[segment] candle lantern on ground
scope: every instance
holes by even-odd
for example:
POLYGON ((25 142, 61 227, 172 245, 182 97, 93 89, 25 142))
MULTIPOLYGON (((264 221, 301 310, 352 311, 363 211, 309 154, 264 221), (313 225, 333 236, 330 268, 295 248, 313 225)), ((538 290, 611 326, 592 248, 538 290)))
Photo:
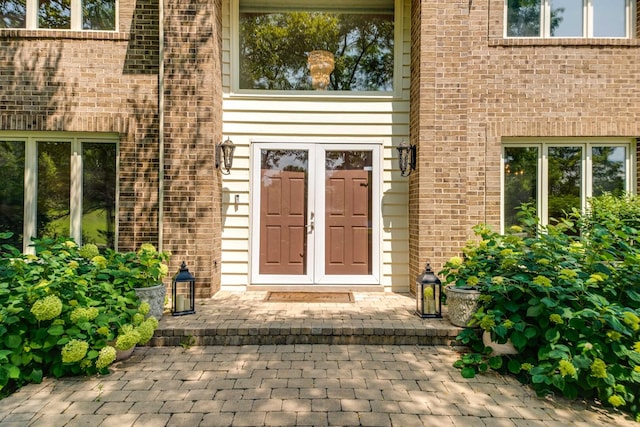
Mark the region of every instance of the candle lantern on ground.
POLYGON ((183 261, 179 270, 174 277, 172 283, 172 316, 178 316, 195 313, 195 278, 189 271, 184 261, 183 261))
POLYGON ((424 272, 417 277, 416 282, 416 304, 417 302, 416 314, 423 318, 442 318, 441 305, 441 293, 442 287, 440 279, 433 272, 429 264, 427 264, 424 272))

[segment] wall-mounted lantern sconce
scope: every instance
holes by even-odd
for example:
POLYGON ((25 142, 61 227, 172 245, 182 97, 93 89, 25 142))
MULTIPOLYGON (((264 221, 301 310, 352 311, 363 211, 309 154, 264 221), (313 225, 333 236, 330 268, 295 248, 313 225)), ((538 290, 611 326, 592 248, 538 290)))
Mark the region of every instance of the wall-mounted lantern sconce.
POLYGON ((412 171, 416 169, 416 145, 410 145, 404 140, 397 146, 398 153, 400 172, 401 170, 401 176, 405 177, 410 175, 412 171))
POLYGON ((233 157, 235 149, 235 145, 228 137, 224 142, 216 145, 216 162, 215 167, 218 168, 221 166, 221 159, 224 165, 221 169, 221 172, 226 175, 229 175, 232 167, 233 161, 233 157), (224 172, 226 169, 226 173, 224 172))

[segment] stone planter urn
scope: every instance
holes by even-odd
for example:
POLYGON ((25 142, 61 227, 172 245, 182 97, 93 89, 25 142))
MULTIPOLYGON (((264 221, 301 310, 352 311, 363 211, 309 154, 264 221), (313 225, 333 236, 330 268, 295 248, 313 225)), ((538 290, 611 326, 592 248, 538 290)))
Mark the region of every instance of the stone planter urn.
POLYGON ((154 317, 159 320, 161 319, 164 311, 164 307, 166 292, 166 288, 164 284, 160 284, 152 287, 140 288, 134 289, 138 298, 142 301, 146 301, 150 307, 149 315, 154 317))
POLYGON ((450 285, 445 288, 447 297, 448 315, 450 321, 453 325, 461 327, 466 327, 470 321, 473 315, 478 310, 478 302, 480 295, 480 291, 472 287, 459 287, 450 285))

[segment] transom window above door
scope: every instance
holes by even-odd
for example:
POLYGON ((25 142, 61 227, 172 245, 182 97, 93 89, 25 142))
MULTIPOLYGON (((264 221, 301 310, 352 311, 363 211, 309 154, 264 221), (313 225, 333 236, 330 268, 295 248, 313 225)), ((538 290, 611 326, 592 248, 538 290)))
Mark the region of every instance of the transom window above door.
POLYGON ((238 89, 243 90, 294 91, 371 92, 378 93, 392 91, 394 82, 394 41, 395 23, 394 0, 361 0, 342 5, 327 1, 292 1, 240 0, 238 19, 238 89))
POLYGON ((634 7, 635 1, 627 0, 505 0, 505 37, 532 37, 553 38, 562 37, 585 38, 631 38, 631 32, 633 28, 634 7))

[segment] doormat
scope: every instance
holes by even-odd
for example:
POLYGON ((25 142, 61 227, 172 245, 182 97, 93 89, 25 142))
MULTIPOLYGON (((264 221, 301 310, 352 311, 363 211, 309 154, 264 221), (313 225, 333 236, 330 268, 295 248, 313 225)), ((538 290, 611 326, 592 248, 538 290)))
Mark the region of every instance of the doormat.
POLYGON ((352 292, 286 292, 268 292, 265 301, 270 302, 291 302, 314 303, 354 303, 354 297, 352 292))

